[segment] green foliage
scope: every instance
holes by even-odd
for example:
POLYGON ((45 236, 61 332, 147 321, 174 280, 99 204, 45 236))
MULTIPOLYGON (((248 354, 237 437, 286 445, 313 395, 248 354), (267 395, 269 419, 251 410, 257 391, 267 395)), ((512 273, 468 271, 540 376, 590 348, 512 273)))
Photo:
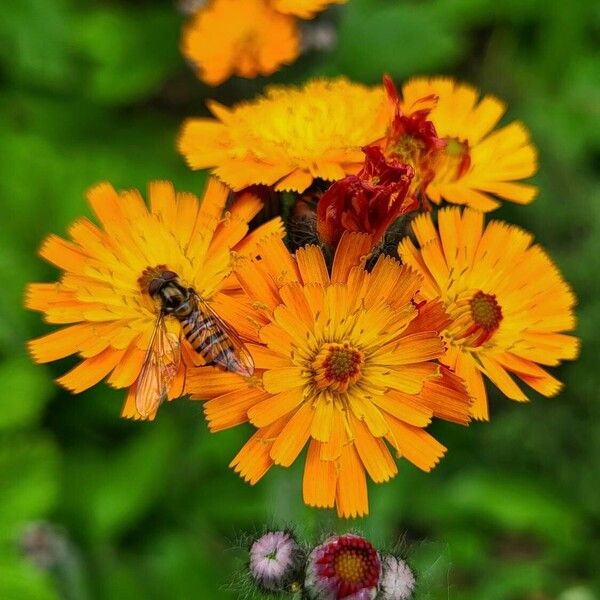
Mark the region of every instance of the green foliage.
POLYGON ((599 261, 600 205, 593 160, 598 160, 600 85, 594 41, 599 21, 596 2, 549 0, 352 0, 337 9, 339 44, 332 53, 301 61, 276 76, 277 80, 300 81, 317 73, 341 74, 376 83, 385 70, 398 79, 422 73, 449 73, 508 100, 508 119, 521 119, 529 126, 540 152, 539 197, 530 207, 504 206, 496 215, 533 230, 572 283, 579 298, 579 333, 583 340, 582 359, 558 370, 566 388, 558 398, 517 405, 494 395, 491 423, 462 428, 438 423, 431 429, 450 450, 436 471, 427 475, 404 463, 395 481, 370 488, 371 516, 352 524, 340 522, 332 514, 303 507, 300 492, 301 466, 274 470, 252 489, 226 467, 250 431, 208 434, 198 403, 179 401, 166 406, 153 425, 118 420, 123 394, 101 385, 77 398, 57 388, 52 380, 72 364, 33 365, 25 355, 24 342, 51 329, 21 307, 26 282, 53 280, 57 274, 34 255, 45 234, 63 234, 74 217, 89 214, 83 192, 99 180, 110 180, 117 188, 144 187, 152 179, 172 179, 180 190, 201 191, 205 175, 189 171, 174 149, 178 129, 185 116, 202 112, 205 98, 214 96, 226 104, 254 95, 266 81, 234 81, 211 91, 196 81, 178 54, 180 18, 170 1, 22 0, 4 5, 0 29, 0 72, 4 85, 0 95, 0 192, 3 214, 0 273, 4 286, 0 301, 0 379, 4 385, 0 417, 0 599, 234 598, 224 586, 233 581, 243 553, 231 550, 240 531, 260 530, 265 523, 295 524, 308 539, 355 526, 383 547, 403 536, 420 580, 418 598, 436 600, 591 600, 600 598, 600 413, 597 357, 600 353, 599 261), (21 555, 19 541, 26 524, 40 520, 55 522, 69 543, 69 558, 62 572, 45 573, 21 555))

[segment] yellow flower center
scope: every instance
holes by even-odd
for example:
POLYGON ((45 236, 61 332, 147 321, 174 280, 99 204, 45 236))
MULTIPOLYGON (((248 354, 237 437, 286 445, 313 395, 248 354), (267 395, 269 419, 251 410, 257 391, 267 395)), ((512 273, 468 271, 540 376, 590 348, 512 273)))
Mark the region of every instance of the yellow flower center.
POLYGON ((364 362, 364 354, 347 343, 325 343, 312 362, 312 366, 314 374, 313 379, 317 388, 322 389, 328 388, 333 391, 344 392, 361 377, 361 367, 364 362))
POLYGON ((392 154, 401 160, 401 161, 414 167, 421 153, 425 148, 424 142, 416 137, 406 134, 401 136, 397 143, 392 147, 392 154))
POLYGON ((469 169, 471 162, 470 149, 467 141, 462 141, 457 138, 450 137, 446 139, 446 145, 444 153, 440 156, 436 166, 436 178, 439 180, 453 180, 458 179, 464 175, 469 169))
POLYGON ((450 308, 450 313, 453 321, 447 330, 447 335, 457 343, 468 346, 477 347, 487 342, 499 327, 503 317, 501 308, 495 295, 485 293, 480 290, 462 293, 458 296, 455 302, 450 308))
POLYGON ((351 549, 344 549, 335 557, 334 566, 336 574, 342 581, 353 583, 358 583, 362 582, 365 576, 368 566, 364 556, 355 550, 351 549))

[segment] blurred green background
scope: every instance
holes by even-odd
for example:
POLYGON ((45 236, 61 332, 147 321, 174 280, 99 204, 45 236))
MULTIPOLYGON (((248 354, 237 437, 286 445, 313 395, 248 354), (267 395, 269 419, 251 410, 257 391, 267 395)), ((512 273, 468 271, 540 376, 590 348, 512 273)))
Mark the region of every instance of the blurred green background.
POLYGON ((591 600, 600 598, 600 383, 596 361, 600 353, 600 205, 594 167, 599 158, 600 71, 597 50, 600 14, 596 0, 411 0, 354 0, 325 16, 337 26, 338 45, 327 53, 309 53, 271 80, 298 83, 315 74, 341 74, 375 84, 386 70, 398 81, 415 74, 447 73, 471 82, 509 101, 509 117, 526 121, 540 150, 539 197, 531 207, 503 207, 498 215, 531 229, 552 254, 577 292, 583 353, 579 361, 558 370, 567 387, 559 397, 518 405, 494 396, 491 424, 474 423, 469 429, 437 423, 431 429, 451 450, 433 474, 423 474, 404 461, 394 482, 370 488, 371 516, 356 523, 340 523, 333 514, 302 507, 300 491, 301 469, 273 470, 253 489, 225 467, 249 432, 244 430, 208 435, 199 404, 180 400, 164 408, 154 424, 131 423, 117 418, 123 394, 101 385, 78 397, 60 390, 52 381, 73 363, 32 366, 24 350, 24 340, 51 330, 38 316, 22 309, 23 288, 27 281, 52 281, 57 273, 36 257, 36 249, 47 232, 63 234, 74 217, 89 213, 82 194, 92 184, 106 178, 118 187, 141 187, 154 178, 171 178, 178 188, 200 192, 205 176, 188 171, 174 148, 178 126, 187 115, 202 114, 207 96, 229 104, 259 92, 267 80, 232 81, 214 90, 197 81, 177 52, 183 16, 168 0, 17 0, 3 4, 0 22, 0 199, 2 209, 0 249, 0 384, 0 600, 233 598, 237 595, 226 587, 241 569, 235 539, 268 523, 294 523, 309 540, 329 530, 357 527, 383 546, 403 537, 421 580, 418 598, 469 600, 591 600), (19 544, 28 525, 43 520, 56 528, 53 545, 60 562, 56 569, 42 569, 23 556, 19 544))

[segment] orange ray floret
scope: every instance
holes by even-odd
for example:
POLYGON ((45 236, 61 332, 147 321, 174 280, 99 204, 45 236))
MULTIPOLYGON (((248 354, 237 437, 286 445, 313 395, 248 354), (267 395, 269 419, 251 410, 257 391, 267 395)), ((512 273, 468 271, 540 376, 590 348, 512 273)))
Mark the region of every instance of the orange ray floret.
POLYGON ((521 122, 515 121, 497 129, 497 125, 506 110, 504 103, 492 96, 487 95, 480 99, 479 92, 471 86, 458 83, 451 78, 412 78, 402 89, 402 108, 407 114, 423 105, 423 98, 435 101, 426 118, 433 124, 438 136, 447 143, 433 168, 434 176, 426 188, 429 199, 438 204, 443 200, 485 211, 492 210, 500 205, 499 199, 524 204, 531 203, 537 194, 537 187, 521 181, 534 175, 537 171, 537 151, 531 141, 529 132, 521 122))
POLYGON ((460 378, 437 362, 446 349, 438 332, 449 322, 440 302, 413 302, 423 280, 416 272, 388 257, 380 257, 371 272, 364 267, 372 242, 367 234, 345 234, 339 243, 330 276, 321 249, 307 245, 292 256, 278 238, 263 241, 258 253, 261 259, 245 259, 236 263, 236 273, 254 308, 253 320, 257 325, 253 343, 248 344, 257 370, 251 380, 205 367, 190 370, 186 387, 194 398, 204 400, 205 414, 212 432, 249 422, 257 429, 230 464, 251 485, 257 482, 274 465, 286 467, 295 462, 303 448, 308 446, 304 478, 304 500, 308 505, 329 508, 336 506, 339 516, 354 517, 368 514, 367 475, 375 482, 386 482, 398 472, 390 450, 407 459, 426 472, 434 468, 446 449, 424 430, 434 416, 463 424, 469 422, 470 400, 460 378))
POLYGON ((498 221, 491 221, 485 228, 483 213, 471 209, 447 208, 439 211, 437 229, 429 214, 420 216, 412 223, 418 246, 407 237, 400 243, 399 253, 403 262, 425 277, 421 292, 426 299, 441 299, 451 320, 442 331, 449 347, 443 361, 465 380, 468 389, 474 400, 472 415, 479 419, 489 419, 484 375, 504 394, 513 400, 526 401, 528 397, 514 380, 513 375, 544 396, 555 396, 562 387, 559 381, 541 366, 556 366, 563 360, 575 360, 579 349, 579 339, 565 333, 575 328, 574 307, 576 300, 572 290, 564 280, 551 259, 541 247, 533 244, 533 236, 520 228, 498 221))
POLYGON ((230 109, 213 102, 208 105, 215 118, 190 119, 183 125, 178 144, 179 149, 192 169, 211 169, 213 173, 236 191, 255 184, 274 186, 276 190, 305 191, 317 177, 332 182, 361 169, 363 161, 362 146, 384 135, 387 117, 387 108, 382 87, 371 88, 339 78, 332 80, 319 79, 310 82, 301 87, 269 87, 265 95, 253 101, 241 103, 230 109))
POLYGON ((277 12, 267 0, 213 0, 205 6, 201 7, 184 29, 182 39, 182 54, 196 66, 199 78, 211 85, 219 85, 233 75, 237 75, 247 78, 253 78, 259 75, 270 75, 284 65, 292 63, 298 56, 300 48, 299 32, 294 17, 277 12))
MULTIPOLYGON (((169 182, 154 182, 149 185, 149 208, 137 190, 118 192, 108 183, 102 183, 88 191, 88 199, 99 226, 84 218, 77 221, 69 228, 70 241, 51 234, 42 244, 40 256, 63 272, 57 283, 29 284, 26 294, 26 307, 43 313, 47 322, 66 326, 27 344, 35 362, 45 363, 76 354, 82 358, 81 362, 57 381, 75 393, 82 392, 105 378, 115 388, 130 388, 123 415, 141 419, 134 402, 135 388, 159 313, 159 307, 140 283, 149 271, 164 269, 175 272, 186 285, 191 287, 227 321, 250 308, 239 285, 230 276, 235 256, 255 255, 260 230, 256 231, 249 242, 246 235, 249 222, 262 206, 253 196, 243 195, 224 213, 229 190, 216 180, 210 179, 202 200, 189 193, 177 193, 169 182)), ((181 394, 184 381, 184 365, 196 363, 198 356, 183 337, 181 350, 184 358, 168 392, 170 399, 181 394)), ((165 317, 166 336, 180 337, 181 326, 174 317, 165 317)), ((284 233, 280 219, 263 226, 263 233, 278 237, 284 233)))

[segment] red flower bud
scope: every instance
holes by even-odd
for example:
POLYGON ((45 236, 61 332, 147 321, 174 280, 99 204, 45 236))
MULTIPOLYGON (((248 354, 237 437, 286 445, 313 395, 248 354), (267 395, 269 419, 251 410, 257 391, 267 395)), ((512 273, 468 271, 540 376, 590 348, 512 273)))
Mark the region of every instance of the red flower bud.
POLYGON ((400 216, 417 209, 418 205, 413 199, 407 196, 414 173, 411 167, 396 160, 387 160, 379 146, 367 146, 362 149, 366 156, 362 170, 356 175, 351 175, 332 184, 319 201, 317 208, 317 232, 321 241, 332 247, 336 246, 345 231, 364 232, 373 235, 373 244, 377 244, 381 239, 390 225, 400 216))

